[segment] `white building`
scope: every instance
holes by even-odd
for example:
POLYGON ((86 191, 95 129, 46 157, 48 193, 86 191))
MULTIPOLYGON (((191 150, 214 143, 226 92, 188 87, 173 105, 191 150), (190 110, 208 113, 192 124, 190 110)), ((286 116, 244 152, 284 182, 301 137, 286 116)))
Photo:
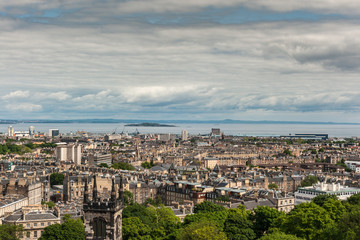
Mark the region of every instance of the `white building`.
POLYGON ((346 160, 345 163, 347 166, 348 167, 353 171, 357 172, 355 173, 360 173, 360 158, 353 158, 346 160))
POLYGON ((56 149, 56 157, 57 161, 73 162, 77 165, 81 165, 82 151, 82 146, 78 144, 59 144, 56 149))
POLYGON ((188 139, 188 134, 187 130, 182 130, 181 137, 182 141, 187 141, 188 139))
POLYGON ((11 126, 9 126, 8 131, 8 136, 10 137, 14 136, 14 128, 11 126))
POLYGON ((295 197, 295 203, 296 205, 301 203, 308 202, 309 202, 314 198, 319 195, 336 195, 339 200, 345 200, 349 197, 355 194, 360 193, 360 188, 351 188, 353 187, 341 186, 338 182, 338 184, 333 183, 333 184, 320 183, 309 187, 301 187, 294 193, 295 197))

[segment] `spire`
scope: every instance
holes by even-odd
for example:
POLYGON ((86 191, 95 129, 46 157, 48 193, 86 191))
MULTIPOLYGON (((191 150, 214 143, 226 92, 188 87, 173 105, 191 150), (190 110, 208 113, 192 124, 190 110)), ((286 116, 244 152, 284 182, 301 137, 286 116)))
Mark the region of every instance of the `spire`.
POLYGON ((93 200, 94 202, 98 200, 97 189, 96 179, 96 175, 94 175, 93 180, 94 178, 93 191, 93 200))
POLYGON ((84 195, 84 199, 83 199, 84 201, 82 202, 87 203, 88 201, 89 196, 88 185, 88 180, 86 175, 85 180, 84 195))
POLYGON ((119 191, 119 198, 123 203, 123 180, 122 176, 120 176, 119 191))
POLYGON ((116 179, 112 178, 112 186, 111 197, 111 201, 114 202, 115 202, 116 198, 115 184, 115 180, 116 179))

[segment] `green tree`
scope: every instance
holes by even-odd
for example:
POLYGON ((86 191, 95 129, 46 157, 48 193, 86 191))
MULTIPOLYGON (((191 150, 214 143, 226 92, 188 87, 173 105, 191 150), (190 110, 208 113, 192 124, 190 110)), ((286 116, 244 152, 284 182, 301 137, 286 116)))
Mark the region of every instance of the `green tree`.
POLYGON ((222 210, 224 211, 205 212, 196 213, 196 214, 187 215, 184 220, 184 225, 188 225, 193 223, 196 222, 206 221, 210 221, 216 224, 217 227, 221 230, 225 229, 224 228, 224 225, 229 213, 227 209, 222 210))
POLYGON ((53 208, 57 205, 53 202, 51 201, 48 202, 42 201, 41 203, 42 205, 45 204, 50 208, 53 208))
POLYGON ((277 184, 273 183, 272 183, 268 185, 269 190, 270 189, 277 190, 278 188, 277 184))
POLYGON ((194 209, 194 213, 207 212, 209 212, 222 211, 226 209, 223 206, 217 205, 209 201, 205 201, 199 204, 195 205, 194 209))
POLYGON ((64 223, 60 224, 54 224, 49 226, 45 228, 43 233, 39 240, 55 240, 62 239, 67 240, 65 239, 72 240, 85 240, 85 229, 83 223, 80 219, 76 219, 76 220, 71 218, 70 215, 65 215, 64 218, 64 223))
POLYGON ((133 197, 133 195, 130 191, 126 190, 125 190, 123 194, 124 202, 125 205, 129 205, 133 203, 134 202, 133 197))
POLYGON ((284 217, 278 217, 276 225, 280 226, 280 230, 288 234, 292 234, 309 240, 313 239, 317 239, 322 233, 328 224, 333 224, 334 222, 329 215, 325 209, 311 202, 312 203, 303 203, 295 206, 295 207, 289 214, 284 217))
POLYGON ((182 229, 181 230, 177 238, 177 240, 226 240, 227 238, 224 232, 221 231, 215 224, 215 223, 208 221, 202 221, 198 222, 195 222, 189 225, 182 229))
POLYGON ((337 231, 332 230, 337 233, 334 237, 336 237, 333 239, 359 240, 360 236, 360 206, 353 206, 350 210, 350 211, 345 213, 342 218, 338 221, 337 231))
POLYGON ((63 185, 64 175, 65 174, 57 173, 52 173, 50 176, 50 184, 51 186, 56 185, 63 185))
POLYGON ((142 167, 146 169, 150 169, 152 167, 151 163, 146 161, 147 162, 143 162, 141 165, 142 167))
POLYGON ((258 206, 258 207, 254 209, 254 213, 251 216, 252 221, 253 219, 254 225, 254 230, 258 238, 262 236, 263 234, 268 232, 268 229, 272 226, 274 222, 278 217, 286 215, 284 213, 277 210, 269 207, 267 206, 258 206))
POLYGON ((129 218, 124 218, 122 222, 122 236, 124 240, 129 240, 144 239, 144 236, 150 237, 151 228, 145 224, 137 217, 131 217, 129 218))
POLYGON ((115 163, 110 166, 115 169, 129 170, 133 171, 131 170, 135 170, 135 169, 131 164, 123 162, 118 162, 120 163, 115 163))
POLYGON ((108 164, 106 163, 100 163, 98 166, 102 168, 109 168, 108 164))
POLYGON ((347 203, 349 203, 351 205, 360 205, 360 192, 359 194, 355 194, 351 196, 347 199, 347 203))
POLYGON ((4 224, 0 225, 0 240, 19 240, 19 238, 23 233, 23 227, 20 225, 13 225, 7 224, 4 224))
POLYGON ((286 234, 282 232, 273 232, 275 233, 268 234, 258 239, 261 240, 303 240, 303 238, 299 238, 296 236, 288 234, 286 234))
POLYGON ((283 154, 290 156, 293 156, 292 152, 288 149, 285 149, 283 152, 283 154))
POLYGON ((126 207, 123 211, 123 218, 137 217, 138 218, 142 221, 141 222, 151 227, 153 227, 156 223, 156 221, 157 217, 155 212, 151 209, 137 203, 135 203, 126 207))
POLYGON ((226 234, 228 239, 233 240, 239 239, 246 240, 251 240, 256 238, 256 235, 253 229, 253 223, 249 218, 249 213, 243 209, 231 209, 230 208, 228 217, 225 222, 224 231, 226 234))
POLYGON ((301 187, 311 186, 316 183, 318 182, 318 178, 317 177, 312 175, 307 175, 309 176, 306 176, 304 180, 301 183, 301 187))
POLYGON ((330 199, 336 199, 338 198, 334 195, 321 194, 323 195, 319 195, 314 198, 313 198, 312 202, 322 207, 326 201, 328 201, 330 199))
POLYGON ((333 198, 330 198, 326 201, 325 201, 322 207, 323 207, 334 221, 337 221, 341 219, 343 215, 347 212, 346 208, 342 203, 341 201, 333 198))

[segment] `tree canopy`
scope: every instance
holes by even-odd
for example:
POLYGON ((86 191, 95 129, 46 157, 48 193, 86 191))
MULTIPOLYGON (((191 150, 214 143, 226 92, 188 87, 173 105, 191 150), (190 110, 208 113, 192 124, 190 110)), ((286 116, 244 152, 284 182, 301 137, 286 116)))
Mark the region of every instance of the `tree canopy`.
POLYGON ((64 223, 60 224, 54 224, 49 226, 45 228, 43 233, 39 240, 85 240, 85 229, 83 223, 80 219, 72 219, 69 215, 65 215, 64 218, 64 223))
POLYGON ((64 174, 60 173, 52 173, 50 176, 50 184, 51 186, 56 185, 63 185, 64 178, 64 174))

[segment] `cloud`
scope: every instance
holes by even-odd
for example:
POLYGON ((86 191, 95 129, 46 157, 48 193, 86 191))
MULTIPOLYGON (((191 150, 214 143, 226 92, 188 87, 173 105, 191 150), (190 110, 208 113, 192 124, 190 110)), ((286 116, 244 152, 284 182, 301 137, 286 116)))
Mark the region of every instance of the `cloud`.
POLYGON ((72 97, 65 91, 61 91, 59 92, 49 92, 37 94, 37 96, 34 96, 41 99, 52 99, 60 101, 63 101, 68 99, 72 97))
POLYGON ((28 104, 28 109, 41 109, 44 117, 62 118, 82 115, 86 117, 103 115, 110 116, 122 113, 140 116, 145 112, 150 116, 187 116, 187 114, 223 117, 253 111, 272 113, 277 118, 276 112, 301 113, 323 112, 334 111, 341 113, 358 110, 357 90, 360 86, 358 76, 360 69, 360 32, 356 15, 358 2, 352 1, 339 2, 333 1, 247 1, 233 0, 225 1, 211 0, 177 1, 173 0, 97 1, 63 0, 29 1, 2 1, 0 7, 8 14, 0 18, 0 71, 1 75, 0 104, 11 106, 5 109, 4 115, 15 116, 12 106, 28 104), (286 21, 277 12, 290 13, 297 10, 316 12, 323 14, 339 13, 344 15, 316 19, 317 14, 313 12, 314 19, 286 21), (250 9, 249 18, 256 21, 227 24, 221 22, 224 17, 231 18, 240 9, 250 9), (254 15, 269 11, 278 18, 272 21, 260 20, 254 15), (61 13, 53 17, 44 17, 52 8, 61 13), (36 22, 42 17, 47 18, 45 23, 36 22))
POLYGON ((29 91, 25 91, 17 90, 19 91, 14 91, 9 93, 9 94, 3 96, 2 99, 5 100, 20 98, 25 98, 29 97, 30 94, 29 91))
POLYGON ((20 103, 18 104, 10 104, 6 105, 6 109, 7 109, 12 112, 24 111, 25 112, 37 112, 42 110, 42 106, 37 104, 25 103, 20 103))

